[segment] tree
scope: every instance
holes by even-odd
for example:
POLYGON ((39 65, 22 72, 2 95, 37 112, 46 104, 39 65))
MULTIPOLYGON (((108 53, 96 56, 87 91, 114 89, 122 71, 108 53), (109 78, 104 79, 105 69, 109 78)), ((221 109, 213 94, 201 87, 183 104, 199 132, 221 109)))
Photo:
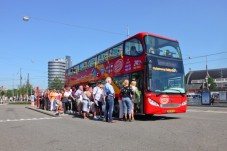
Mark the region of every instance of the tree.
MULTIPOLYGON (((216 83, 215 83, 213 78, 211 76, 210 78, 209 76, 208 81, 209 90, 213 91, 217 89, 217 87, 216 83)), ((207 87, 207 83, 205 83, 205 87, 207 87)))
POLYGON ((212 90, 216 90, 217 88, 217 87, 216 83, 215 83, 213 78, 211 77, 208 78, 209 89, 212 90))
POLYGON ((53 81, 50 82, 48 88, 51 89, 55 89, 60 90, 64 88, 64 82, 63 82, 57 77, 55 77, 53 81))

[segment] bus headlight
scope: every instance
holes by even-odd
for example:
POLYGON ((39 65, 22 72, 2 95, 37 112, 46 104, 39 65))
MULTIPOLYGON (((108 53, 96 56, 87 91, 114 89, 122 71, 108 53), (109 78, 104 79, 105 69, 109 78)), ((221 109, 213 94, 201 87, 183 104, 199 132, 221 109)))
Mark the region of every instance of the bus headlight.
POLYGON ((187 105, 187 100, 183 101, 185 102, 182 102, 181 106, 182 104, 182 106, 187 105))
POLYGON ((159 104, 156 102, 148 98, 148 100, 151 105, 159 107, 159 104))

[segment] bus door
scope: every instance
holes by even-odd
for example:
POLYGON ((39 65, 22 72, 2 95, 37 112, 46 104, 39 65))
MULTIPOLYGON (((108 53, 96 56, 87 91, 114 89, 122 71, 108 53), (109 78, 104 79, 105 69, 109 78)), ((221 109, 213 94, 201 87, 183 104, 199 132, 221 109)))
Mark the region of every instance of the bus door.
POLYGON ((143 113, 143 98, 144 86, 143 88, 144 82, 144 75, 143 71, 137 71, 139 72, 135 72, 131 74, 131 81, 136 81, 136 86, 138 89, 139 91, 134 95, 137 95, 136 98, 140 98, 134 103, 134 111, 135 115, 137 113, 143 113))

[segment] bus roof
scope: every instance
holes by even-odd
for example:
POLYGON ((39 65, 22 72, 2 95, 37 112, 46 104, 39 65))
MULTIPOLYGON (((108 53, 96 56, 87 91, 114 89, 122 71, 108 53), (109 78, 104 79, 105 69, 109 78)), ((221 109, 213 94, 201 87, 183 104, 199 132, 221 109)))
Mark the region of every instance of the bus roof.
POLYGON ((141 36, 144 37, 146 35, 148 35, 156 37, 163 39, 169 40, 173 41, 178 42, 177 40, 173 39, 167 37, 152 33, 146 32, 141 32, 139 33, 138 33, 128 38, 129 39, 135 37, 141 36))

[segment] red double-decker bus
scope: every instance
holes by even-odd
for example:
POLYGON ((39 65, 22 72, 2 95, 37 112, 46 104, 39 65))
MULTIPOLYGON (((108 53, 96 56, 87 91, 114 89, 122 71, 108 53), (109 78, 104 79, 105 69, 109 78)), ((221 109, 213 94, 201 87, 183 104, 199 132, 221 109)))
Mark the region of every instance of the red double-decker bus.
POLYGON ((140 102, 139 100, 135 107, 135 113, 148 115, 172 113, 181 113, 186 112, 187 102, 185 91, 185 79, 182 56, 178 41, 151 33, 145 32, 141 32, 97 54, 79 63, 68 69, 67 68, 66 75, 65 86, 75 86, 88 84, 92 85, 98 82, 105 82, 105 77, 112 77, 113 82, 112 84, 116 94, 114 112, 118 113, 118 105, 117 101, 120 91, 121 85, 124 79, 135 80, 137 84, 137 86, 141 93, 140 102))

